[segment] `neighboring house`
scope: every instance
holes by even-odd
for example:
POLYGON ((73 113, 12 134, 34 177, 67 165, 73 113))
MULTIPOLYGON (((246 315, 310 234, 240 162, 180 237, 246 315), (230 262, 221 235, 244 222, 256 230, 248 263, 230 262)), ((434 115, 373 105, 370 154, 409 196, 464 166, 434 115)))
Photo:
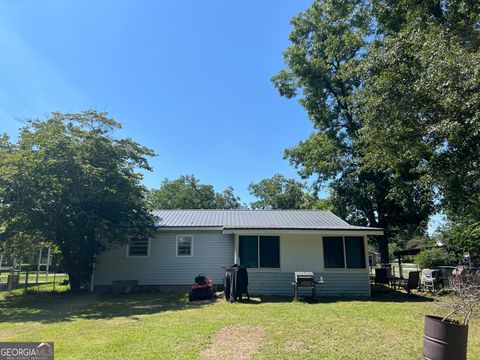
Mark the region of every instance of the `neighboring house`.
POLYGON ((197 274, 204 273, 211 277, 215 283, 222 285, 225 269, 235 263, 247 266, 249 275, 249 293, 254 294, 291 295, 295 271, 312 271, 318 279, 322 274, 326 282, 318 287, 318 294, 345 295, 370 295, 367 247, 367 235, 382 235, 382 229, 350 225, 329 211, 315 210, 158 210, 153 213, 158 218, 156 235, 148 240, 131 241, 129 245, 112 249, 98 256, 94 276, 95 289, 101 290, 111 286, 113 281, 137 280, 139 285, 160 288, 172 288, 191 284, 197 274))
POLYGON ((368 256, 369 266, 374 267, 378 264, 380 263, 380 254, 376 252, 368 250, 368 256))

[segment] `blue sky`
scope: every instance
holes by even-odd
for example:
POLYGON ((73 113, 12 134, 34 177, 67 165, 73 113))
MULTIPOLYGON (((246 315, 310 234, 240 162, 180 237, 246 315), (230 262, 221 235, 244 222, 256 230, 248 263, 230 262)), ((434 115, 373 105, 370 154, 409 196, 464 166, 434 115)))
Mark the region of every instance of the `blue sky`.
MULTIPOLYGON (((213 184, 218 192, 231 184, 244 203, 252 200, 247 185, 278 173, 297 178, 296 172, 282 156, 283 150, 306 138, 313 128, 297 101, 281 98, 269 80, 283 67, 282 53, 289 44, 290 18, 309 6, 310 0, 283 1, 273 0, 231 2, 227 1, 97 1, 7 0, 0 3, 0 130, 14 137, 25 118, 46 118, 50 111, 75 112, 90 108, 109 112, 111 116, 123 123, 124 128, 119 135, 130 137, 155 150, 159 156, 151 160, 154 171, 145 175, 145 185, 156 188, 164 177, 173 179, 183 174, 195 174, 202 182, 213 184)), ((434 217, 431 230, 440 222, 440 217, 434 217)))
POLYGON ((77 112, 88 107, 106 111, 125 126, 120 135, 130 137, 155 150, 159 156, 151 160, 155 172, 145 175, 146 186, 156 187, 164 177, 175 178, 182 174, 195 174, 202 182, 213 184, 219 191, 231 184, 244 201, 249 201, 248 184, 279 172, 292 177, 297 173, 282 157, 283 150, 308 136, 312 126, 298 102, 281 99, 269 79, 283 67, 282 51, 289 45, 290 19, 309 5, 309 1, 244 1, 240 2, 218 1, 39 1, 18 0, 0 2, 0 38, 2 50, 0 54, 0 131, 15 135, 25 118, 43 118, 51 111, 77 112))

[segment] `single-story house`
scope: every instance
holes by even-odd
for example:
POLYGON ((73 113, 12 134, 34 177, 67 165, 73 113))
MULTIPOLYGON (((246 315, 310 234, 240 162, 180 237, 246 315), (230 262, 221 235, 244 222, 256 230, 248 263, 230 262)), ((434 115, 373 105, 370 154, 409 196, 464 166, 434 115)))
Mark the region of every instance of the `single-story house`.
POLYGON ((250 294, 269 295, 291 295, 295 271, 311 271, 318 278, 322 275, 325 283, 318 287, 318 294, 370 296, 370 289, 367 244, 367 235, 383 235, 383 229, 350 225, 329 211, 317 210, 159 210, 154 212, 157 219, 155 235, 147 240, 133 240, 127 245, 111 249, 97 256, 93 282, 95 289, 104 290, 111 286, 113 281, 136 280, 140 286, 146 286, 164 289, 190 286, 197 274, 204 273, 211 277, 215 284, 223 284, 225 269, 236 263, 248 267, 250 294))

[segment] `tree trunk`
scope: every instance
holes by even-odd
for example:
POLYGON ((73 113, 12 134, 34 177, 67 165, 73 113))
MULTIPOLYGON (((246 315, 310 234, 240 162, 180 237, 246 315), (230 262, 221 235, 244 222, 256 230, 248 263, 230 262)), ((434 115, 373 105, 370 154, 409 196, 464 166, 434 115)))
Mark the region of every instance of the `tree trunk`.
MULTIPOLYGON (((71 292, 76 293, 81 292, 82 288, 85 284, 85 279, 87 276, 88 271, 85 271, 85 268, 81 259, 72 259, 72 257, 64 252, 62 252, 64 259, 65 267, 69 278, 70 290, 71 292)), ((76 258, 79 258, 78 253, 76 258)))
POLYGON ((383 264, 387 264, 391 261, 389 260, 388 243, 388 238, 386 234, 378 236, 378 243, 381 260, 382 265, 383 264))
POLYGON ((81 292, 82 288, 82 277, 81 273, 74 271, 70 271, 68 273, 71 292, 76 293, 77 293, 81 292))

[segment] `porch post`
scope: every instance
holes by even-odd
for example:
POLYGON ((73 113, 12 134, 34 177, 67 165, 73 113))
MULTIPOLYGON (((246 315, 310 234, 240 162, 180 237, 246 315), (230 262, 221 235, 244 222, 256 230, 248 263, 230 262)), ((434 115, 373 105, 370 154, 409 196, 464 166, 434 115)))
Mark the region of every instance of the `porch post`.
POLYGON ((368 292, 369 296, 371 296, 372 295, 371 290, 370 281, 371 269, 369 264, 368 245, 368 236, 366 235, 364 235, 364 247, 365 255, 366 267, 369 281, 368 292))
POLYGON ((51 257, 51 245, 49 245, 48 248, 47 258, 46 269, 46 282, 48 282, 49 269, 51 257))
POLYGON ((36 285, 38 285, 39 278, 39 274, 41 265, 41 261, 43 248, 41 247, 40 246, 39 256, 37 264, 36 281, 36 285))
POLYGON ((401 255, 398 255, 398 259, 399 271, 400 278, 404 279, 403 278, 403 272, 401 260, 401 255))
POLYGON ((364 253, 365 259, 365 263, 369 273, 370 273, 369 255, 368 252, 368 236, 366 235, 364 235, 364 249, 365 255, 364 253))
POLYGON ((238 249, 239 243, 238 234, 234 234, 234 245, 233 264, 237 264, 238 254, 238 249))

